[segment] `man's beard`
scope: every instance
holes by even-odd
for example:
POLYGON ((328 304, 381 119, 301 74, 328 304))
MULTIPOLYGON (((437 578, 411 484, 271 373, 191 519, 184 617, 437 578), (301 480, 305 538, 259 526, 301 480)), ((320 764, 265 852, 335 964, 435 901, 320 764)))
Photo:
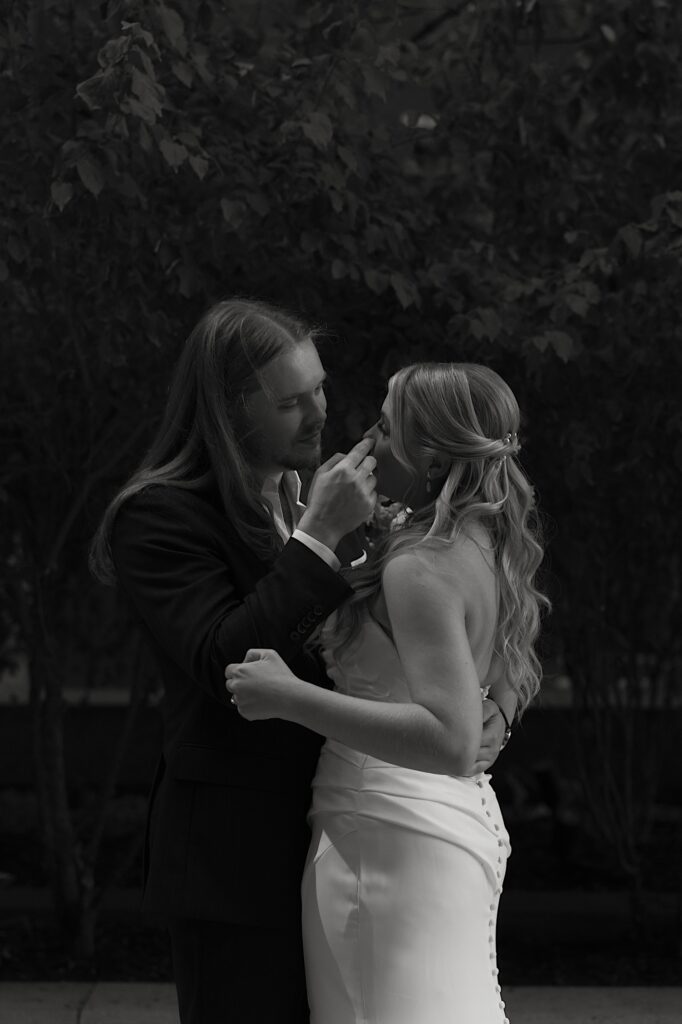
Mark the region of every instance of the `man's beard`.
POLYGON ((307 471, 315 471, 320 466, 321 458, 321 447, 318 445, 307 454, 303 454, 295 456, 291 453, 287 454, 283 454, 279 462, 287 470, 291 470, 296 471, 300 470, 307 471))
POLYGON ((302 445, 300 451, 296 451, 296 443, 281 451, 274 451, 265 444, 262 435, 257 431, 254 431, 242 438, 242 449, 248 460, 252 465, 269 465, 280 466, 285 470, 296 471, 313 472, 319 467, 321 460, 321 443, 314 446, 307 446, 307 450, 302 445))

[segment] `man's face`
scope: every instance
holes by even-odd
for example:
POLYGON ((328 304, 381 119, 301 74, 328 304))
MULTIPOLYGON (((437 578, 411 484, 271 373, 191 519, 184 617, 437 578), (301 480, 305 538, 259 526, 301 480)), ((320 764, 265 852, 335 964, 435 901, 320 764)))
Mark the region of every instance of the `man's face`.
POLYGON ((315 346, 311 339, 296 344, 266 365, 259 373, 263 388, 247 397, 247 410, 250 429, 245 444, 256 471, 263 477, 287 470, 315 469, 319 466, 321 454, 321 433, 326 420, 326 398, 324 392, 325 373, 315 346))

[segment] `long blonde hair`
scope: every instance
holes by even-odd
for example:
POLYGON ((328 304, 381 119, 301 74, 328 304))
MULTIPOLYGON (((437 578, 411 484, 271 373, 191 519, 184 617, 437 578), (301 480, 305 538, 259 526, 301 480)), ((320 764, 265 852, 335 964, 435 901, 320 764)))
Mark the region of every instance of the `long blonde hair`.
POLYGON ((505 676, 517 694, 519 715, 539 690, 542 669, 534 647, 539 630, 541 608, 549 608, 549 602, 533 582, 543 555, 534 491, 517 460, 520 412, 513 392, 497 373, 480 364, 424 363, 406 367, 394 375, 388 384, 391 403, 391 450, 395 457, 416 477, 415 463, 419 456, 447 456, 451 465, 438 494, 380 542, 365 566, 353 571, 351 581, 355 592, 323 634, 322 643, 335 652, 348 645, 357 637, 363 615, 379 593, 384 568, 390 559, 409 547, 449 545, 468 522, 479 522, 488 532, 493 544, 499 589, 499 609, 494 648, 505 664, 505 676))
POLYGON ((150 448, 136 471, 110 502, 90 548, 90 569, 101 581, 112 585, 116 579, 109 540, 116 514, 125 501, 152 485, 172 486, 196 492, 214 483, 242 540, 262 559, 271 561, 283 545, 262 502, 259 485, 252 469, 248 448, 249 423, 245 415, 245 398, 260 387, 259 372, 273 359, 302 341, 317 339, 319 333, 292 314, 264 302, 237 297, 217 303, 206 312, 188 338, 175 368, 163 417, 150 448))

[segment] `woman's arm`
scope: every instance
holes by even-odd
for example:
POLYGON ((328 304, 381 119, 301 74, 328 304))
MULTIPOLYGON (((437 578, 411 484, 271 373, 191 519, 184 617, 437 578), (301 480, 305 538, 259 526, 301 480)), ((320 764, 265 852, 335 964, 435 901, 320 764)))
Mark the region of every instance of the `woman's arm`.
POLYGON ((247 663, 226 667, 227 687, 234 694, 240 713, 248 719, 278 717, 293 721, 372 756, 407 767, 442 774, 469 775, 481 744, 482 706, 479 682, 465 627, 465 608, 454 578, 438 576, 419 558, 407 553, 392 560, 384 574, 384 593, 395 640, 414 703, 378 702, 322 690, 300 683, 272 651, 252 652, 247 663))

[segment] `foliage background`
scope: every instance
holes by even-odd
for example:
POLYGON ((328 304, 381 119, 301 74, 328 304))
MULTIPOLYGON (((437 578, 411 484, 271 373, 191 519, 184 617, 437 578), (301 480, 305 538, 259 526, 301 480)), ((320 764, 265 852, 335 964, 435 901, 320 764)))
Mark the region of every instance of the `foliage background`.
POLYGON ((4 308, 0 493, 5 654, 25 650, 30 660, 36 767, 45 849, 57 905, 73 932, 92 900, 101 826, 74 811, 63 766, 63 689, 128 678, 141 701, 137 653, 119 642, 127 629, 125 613, 86 576, 86 543, 111 492, 135 463, 155 421, 177 347, 205 306, 226 294, 253 294, 294 307, 329 329, 323 357, 331 372, 329 449, 355 441, 379 403, 386 376, 400 363, 421 359, 476 359, 494 366, 510 381, 526 414, 523 458, 540 494, 548 531, 547 583, 555 604, 545 652, 569 673, 583 711, 581 758, 596 822, 616 804, 602 831, 626 874, 641 886, 640 845, 656 798, 663 731, 636 738, 648 706, 670 707, 679 701, 680 608, 682 189, 682 13, 673 0, 513 0, 443 5, 406 0, 338 3, 124 0, 84 6, 69 0, 4 1, 0 57, 5 102, 0 113, 4 308), (613 731, 614 715, 621 715, 625 749, 613 731))

